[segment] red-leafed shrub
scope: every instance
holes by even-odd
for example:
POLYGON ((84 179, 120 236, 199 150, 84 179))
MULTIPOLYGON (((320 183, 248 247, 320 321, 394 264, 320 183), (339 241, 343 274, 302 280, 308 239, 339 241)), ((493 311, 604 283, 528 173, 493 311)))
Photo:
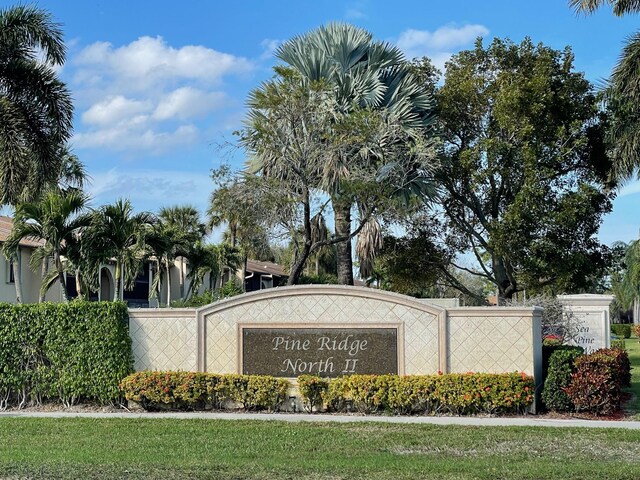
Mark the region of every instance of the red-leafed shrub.
POLYGON ((575 407, 576 411, 584 411, 599 414, 609 414, 619 410, 620 406, 622 388, 630 384, 630 365, 627 352, 621 349, 600 349, 591 354, 578 357, 575 361, 575 371, 571 376, 571 384, 565 389, 575 407))

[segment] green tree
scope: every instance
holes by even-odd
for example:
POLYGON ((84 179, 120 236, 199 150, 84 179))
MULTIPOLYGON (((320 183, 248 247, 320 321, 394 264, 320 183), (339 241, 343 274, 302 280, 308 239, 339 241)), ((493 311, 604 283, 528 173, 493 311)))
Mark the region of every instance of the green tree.
POLYGON ((3 186, 0 192, 0 205, 15 205, 22 201, 32 201, 50 184, 52 176, 57 178, 62 168, 63 160, 58 151, 71 136, 73 111, 71 97, 65 85, 57 77, 54 67, 63 64, 65 59, 65 47, 60 25, 54 22, 49 13, 34 6, 21 5, 0 10, 0 180, 3 186), (38 51, 42 54, 44 61, 38 60, 38 51))
POLYGON ((242 277, 241 281, 244 289, 244 280, 248 256, 258 259, 271 256, 269 241, 269 230, 275 224, 276 218, 281 218, 288 209, 280 209, 275 205, 282 205, 288 202, 282 198, 277 198, 277 194, 273 189, 273 182, 266 186, 263 179, 249 174, 234 174, 225 166, 212 172, 212 178, 216 186, 210 197, 210 203, 207 212, 209 229, 227 224, 223 236, 223 242, 234 248, 238 248, 242 254, 242 277))
POLYGON ((194 207, 189 205, 182 206, 165 207, 161 209, 158 215, 159 224, 164 228, 166 234, 170 236, 170 243, 172 243, 172 257, 181 259, 181 265, 179 270, 180 296, 181 300, 185 298, 185 285, 184 267, 183 263, 185 259, 189 262, 189 258, 193 250, 196 243, 202 241, 206 232, 206 226, 200 219, 199 211, 194 207))
MULTIPOLYGON (((640 32, 636 32, 628 38, 617 63, 614 67, 604 92, 611 119, 608 131, 608 141, 613 162, 613 175, 620 179, 627 179, 640 171, 640 74, 638 67, 640 60, 640 32)), ((617 16, 621 16, 640 12, 640 2, 633 0, 569 0, 569 4, 579 12, 590 14, 603 6, 611 6, 613 13, 617 16)))
POLYGON ((104 205, 94 212, 90 227, 84 232, 83 239, 94 252, 94 261, 104 263, 115 260, 115 276, 114 302, 122 299, 122 284, 127 288, 133 284, 143 262, 146 239, 149 231, 156 222, 155 216, 148 212, 134 213, 133 208, 129 200, 119 199, 113 204, 104 205))
MULTIPOLYGON (((32 257, 31 267, 35 269, 40 267, 43 258, 52 256, 57 280, 58 280, 64 297, 68 299, 67 295, 66 268, 64 259, 72 245, 76 243, 80 234, 90 223, 90 215, 82 212, 87 206, 88 197, 83 193, 78 191, 60 192, 53 190, 44 193, 40 200, 33 202, 27 202, 19 204, 16 210, 13 229, 3 247, 5 254, 15 251, 20 241, 24 239, 28 239, 45 242, 42 246, 37 248, 35 253, 32 257)), ((51 282, 43 280, 41 295, 41 301, 51 282)))
POLYGON ((478 40, 474 49, 455 54, 448 64, 443 86, 437 89, 438 110, 444 144, 443 161, 436 175, 442 186, 442 207, 447 219, 447 227, 461 239, 477 260, 478 269, 462 268, 495 284, 500 300, 509 299, 521 289, 568 291, 589 288, 588 281, 594 271, 604 266, 605 251, 595 237, 604 214, 610 211, 613 194, 606 180, 610 167, 603 143, 603 123, 592 87, 582 74, 573 71, 573 55, 569 47, 560 52, 526 39, 518 45, 506 40, 495 39, 487 48, 478 40))
MULTIPOLYGON (((362 226, 376 207, 370 203, 379 197, 374 195, 383 183, 394 184, 391 194, 426 193, 431 183, 429 173, 432 158, 424 148, 416 155, 417 132, 433 126, 433 99, 414 78, 399 49, 386 43, 374 41, 370 32, 347 24, 334 23, 319 28, 285 42, 276 52, 277 57, 295 70, 309 87, 319 83, 329 86, 333 99, 333 113, 337 121, 324 143, 328 153, 322 171, 322 188, 331 198, 335 222, 335 237, 343 240, 337 243, 338 279, 342 284, 353 284, 352 253, 352 212, 357 205, 362 226)), ((421 139, 428 137, 423 130, 421 139)))

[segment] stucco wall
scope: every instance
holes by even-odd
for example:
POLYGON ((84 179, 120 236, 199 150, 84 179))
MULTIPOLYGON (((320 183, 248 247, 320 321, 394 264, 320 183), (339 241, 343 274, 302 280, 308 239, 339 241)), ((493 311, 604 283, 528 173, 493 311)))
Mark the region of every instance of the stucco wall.
POLYGON ((306 326, 354 327, 371 325, 398 326, 399 374, 433 374, 437 372, 523 372, 541 378, 541 357, 540 308, 492 307, 447 309, 417 301, 411 297, 364 288, 337 286, 310 286, 284 287, 246 294, 198 309, 153 309, 131 310, 131 327, 136 369, 169 369, 196 370, 220 373, 242 372, 239 351, 239 331, 244 324, 269 327, 306 326))

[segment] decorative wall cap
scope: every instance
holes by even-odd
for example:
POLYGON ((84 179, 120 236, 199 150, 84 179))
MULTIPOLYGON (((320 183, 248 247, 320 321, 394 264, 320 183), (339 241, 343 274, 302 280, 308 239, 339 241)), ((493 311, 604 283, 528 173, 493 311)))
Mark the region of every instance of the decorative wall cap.
POLYGON ((590 294, 575 294, 573 295, 558 295, 557 297, 560 302, 566 305, 577 306, 595 306, 608 307, 616 297, 612 295, 590 294))
POLYGON ((197 310, 198 317, 202 317, 244 304, 263 300, 298 296, 321 295, 331 295, 356 297, 395 303, 436 316, 443 314, 447 310, 439 306, 418 301, 416 298, 392 292, 383 291, 371 288, 340 285, 300 285, 298 286, 291 286, 271 288, 243 294, 202 307, 197 310))
POLYGON ((528 307, 507 307, 485 306, 474 306, 470 307, 462 307, 448 308, 447 313, 449 317, 469 316, 483 316, 502 317, 525 316, 541 316, 544 310, 544 308, 538 306, 528 307))
POLYGON ((196 309, 192 308, 132 308, 128 309, 129 316, 135 318, 137 317, 142 318, 146 317, 163 318, 169 317, 188 318, 195 318, 196 309))

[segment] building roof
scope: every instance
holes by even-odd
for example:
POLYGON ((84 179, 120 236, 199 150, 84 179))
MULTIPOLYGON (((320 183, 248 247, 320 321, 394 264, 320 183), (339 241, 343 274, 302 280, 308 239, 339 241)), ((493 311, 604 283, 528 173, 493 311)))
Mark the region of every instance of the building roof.
MULTIPOLYGON (((0 214, 0 243, 6 241, 13 227, 13 221, 10 217, 2 216, 0 214)), ((35 248, 44 245, 44 241, 27 238, 25 238, 20 241, 20 246, 35 248)))
POLYGON ((288 273, 284 269, 282 266, 275 263, 264 261, 251 260, 247 260, 246 272, 253 272, 263 274, 267 274, 276 276, 281 277, 287 277, 288 273))

